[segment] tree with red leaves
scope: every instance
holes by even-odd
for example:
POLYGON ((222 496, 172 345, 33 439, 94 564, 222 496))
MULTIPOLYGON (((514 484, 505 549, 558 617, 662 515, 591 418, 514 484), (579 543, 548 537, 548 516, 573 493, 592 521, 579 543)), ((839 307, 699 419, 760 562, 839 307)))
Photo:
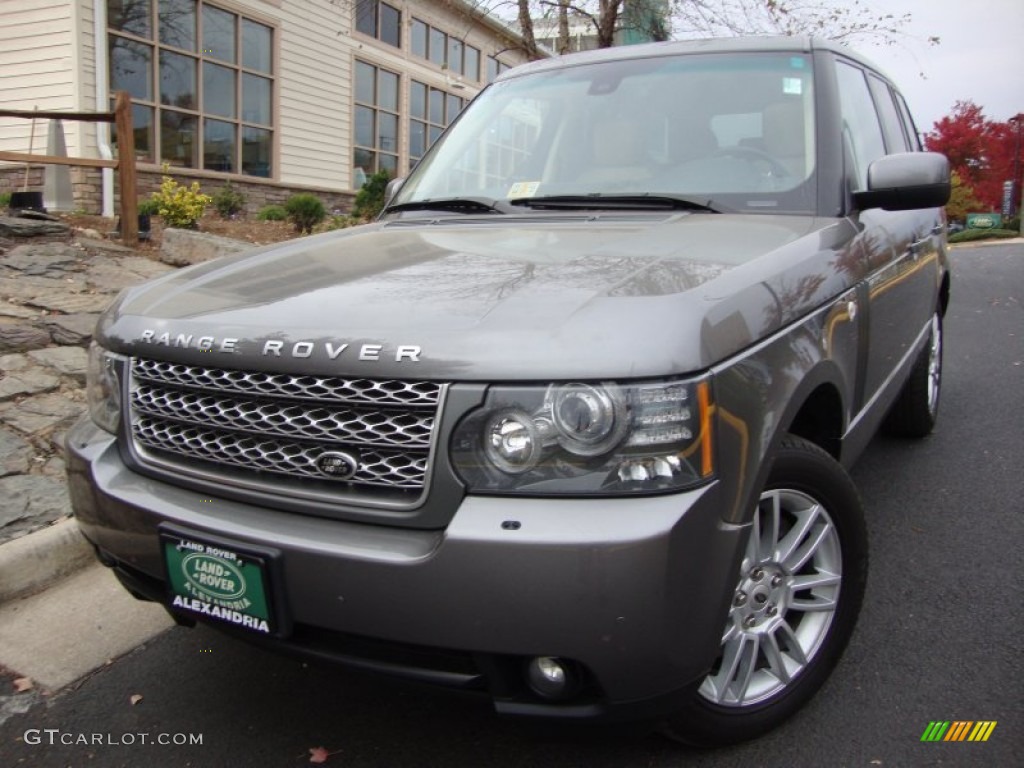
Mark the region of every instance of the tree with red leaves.
POLYGON ((990 121, 986 118, 981 107, 968 100, 955 102, 952 114, 936 122, 932 131, 924 135, 927 150, 944 153, 965 187, 988 211, 999 211, 1002 205, 1004 181, 1016 180, 1014 200, 1019 202, 1021 180, 1019 176, 1024 166, 1024 148, 1019 131, 1024 130, 1024 114, 1005 122, 990 121))

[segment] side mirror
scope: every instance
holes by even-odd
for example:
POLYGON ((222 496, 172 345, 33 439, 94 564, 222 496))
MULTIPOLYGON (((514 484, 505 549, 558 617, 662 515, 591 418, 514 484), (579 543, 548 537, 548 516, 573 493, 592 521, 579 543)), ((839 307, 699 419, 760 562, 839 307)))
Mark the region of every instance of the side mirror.
POLYGON ((915 152, 886 155, 869 165, 867 190, 854 192, 854 203, 858 209, 881 208, 885 210, 896 211, 942 207, 948 202, 951 190, 949 162, 943 154, 929 152, 915 152))
POLYGON ((398 177, 389 181, 385 189, 385 200, 384 205, 385 209, 389 205, 404 183, 405 179, 404 177, 398 177))

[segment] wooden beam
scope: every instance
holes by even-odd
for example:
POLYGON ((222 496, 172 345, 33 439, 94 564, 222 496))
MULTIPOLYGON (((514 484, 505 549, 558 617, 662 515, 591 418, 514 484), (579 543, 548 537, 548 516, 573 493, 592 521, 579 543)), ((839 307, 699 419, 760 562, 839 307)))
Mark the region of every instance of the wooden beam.
POLYGON ((79 158, 32 154, 6 151, 0 151, 0 161, 10 161, 25 164, 60 164, 72 166, 103 168, 114 168, 118 167, 118 161, 94 158, 79 158))
POLYGON ((0 117, 17 117, 29 119, 36 118, 83 121, 88 122, 115 122, 115 116, 114 112, 77 112, 22 110, 12 110, 0 109, 0 117))
POLYGON ((138 241, 137 189, 136 184, 135 153, 132 107, 129 94, 125 91, 117 91, 115 100, 116 131, 120 196, 121 226, 122 241, 125 245, 136 246, 138 241))

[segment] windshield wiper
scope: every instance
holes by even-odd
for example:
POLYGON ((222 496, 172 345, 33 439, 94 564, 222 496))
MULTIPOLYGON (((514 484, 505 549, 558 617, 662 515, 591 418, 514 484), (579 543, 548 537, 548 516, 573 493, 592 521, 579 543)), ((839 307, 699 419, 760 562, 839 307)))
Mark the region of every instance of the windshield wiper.
POLYGON ((624 194, 590 193, 582 195, 561 195, 511 199, 508 204, 533 208, 562 209, 582 210, 586 209, 605 210, 631 210, 674 209, 695 210, 714 213, 723 212, 712 204, 711 199, 697 199, 671 194, 624 194))
POLYGON ((390 205, 384 209, 384 213, 400 211, 434 210, 460 212, 469 214, 474 213, 505 213, 497 200, 485 198, 469 197, 462 198, 444 198, 417 200, 390 205))

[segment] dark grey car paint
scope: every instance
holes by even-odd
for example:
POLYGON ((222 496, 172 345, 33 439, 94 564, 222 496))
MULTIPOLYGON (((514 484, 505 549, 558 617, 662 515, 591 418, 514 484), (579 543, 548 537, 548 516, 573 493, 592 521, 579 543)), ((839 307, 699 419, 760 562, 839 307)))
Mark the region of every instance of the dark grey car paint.
MULTIPOLYGON (((822 425, 825 445, 845 463, 853 462, 894 400, 941 306, 948 271, 939 211, 855 211, 833 189, 821 192, 825 216, 670 213, 455 215, 392 220, 288 243, 186 269, 127 292, 101 320, 96 339, 114 352, 224 368, 445 381, 462 394, 462 409, 446 413, 432 481, 418 507, 400 510, 341 504, 319 506, 222 487, 211 505, 209 485, 135 465, 129 449, 86 421, 69 434, 69 479, 76 516, 87 537, 108 557, 152 579, 163 579, 156 529, 162 522, 281 549, 288 617, 298 623, 420 645, 495 654, 567 656, 595 671, 608 708, 673 693, 702 676, 714 658, 751 511, 768 472, 772 452, 808 401, 834 403, 830 422, 822 425), (466 496, 444 455, 453 421, 480 399, 486 383, 656 378, 712 373, 716 442, 716 480, 691 492, 645 498, 576 500, 466 496), (381 346, 375 360, 348 353, 364 345, 381 346), (267 341, 283 342, 283 354, 264 354, 267 341), (419 348, 417 360, 395 354, 402 346, 419 348)), ((497 698, 496 707, 511 712, 547 711, 544 706, 497 698)), ((832 103, 824 80, 820 112, 832 103)))
POLYGON ((417 226, 370 225, 175 273, 126 295, 117 307, 116 320, 103 324, 98 339, 112 350, 129 354, 155 352, 174 360, 322 374, 372 370, 373 375, 448 380, 536 380, 653 377, 700 371, 782 326, 864 276, 863 269, 846 274, 829 268, 843 239, 834 220, 806 217, 684 214, 624 214, 588 220, 558 215, 477 219, 451 218, 417 226), (148 328, 161 333, 238 338, 231 352, 209 352, 169 345, 158 350, 140 340, 148 328), (378 361, 355 361, 349 350, 332 361, 325 343, 389 344, 378 361), (810 295, 790 296, 788 287, 809 272, 833 271, 834 277, 810 295), (748 327, 742 335, 717 333, 706 317, 743 316, 748 327), (390 351, 398 344, 421 347, 421 359, 396 361, 390 351), (305 340, 317 343, 311 357, 289 358, 286 350, 305 340), (284 340, 285 356, 262 354, 267 339, 284 340))

